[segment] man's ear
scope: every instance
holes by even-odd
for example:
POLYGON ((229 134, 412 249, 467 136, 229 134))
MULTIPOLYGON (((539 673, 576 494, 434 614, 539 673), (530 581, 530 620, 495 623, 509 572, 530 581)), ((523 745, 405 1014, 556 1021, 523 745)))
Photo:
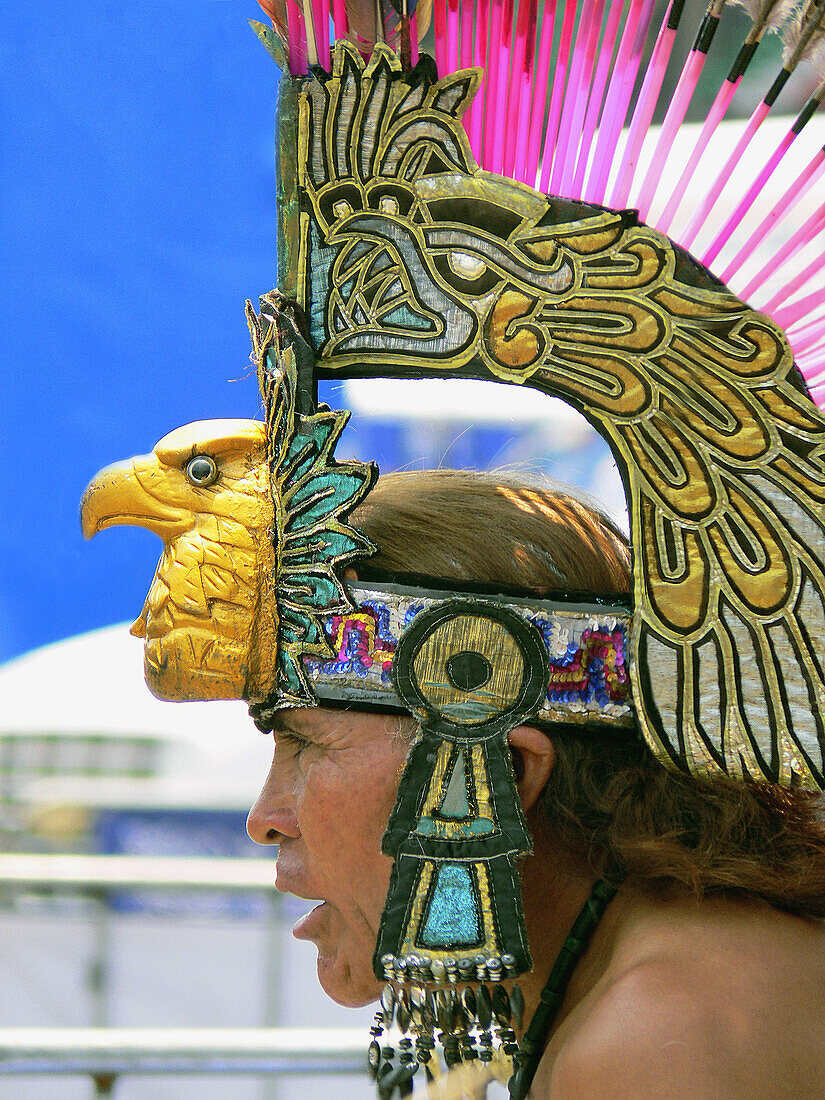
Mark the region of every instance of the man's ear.
POLYGON ((533 808, 549 779, 556 761, 556 753, 553 743, 546 734, 531 726, 524 725, 513 728, 508 734, 508 743, 512 754, 518 789, 525 815, 533 808))

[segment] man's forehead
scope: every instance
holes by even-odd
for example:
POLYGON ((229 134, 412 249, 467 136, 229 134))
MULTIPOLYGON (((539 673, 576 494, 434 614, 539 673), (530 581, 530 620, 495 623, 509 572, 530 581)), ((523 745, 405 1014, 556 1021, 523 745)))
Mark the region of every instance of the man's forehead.
POLYGON ((322 729, 339 724, 343 721, 367 716, 361 712, 320 707, 294 707, 281 709, 274 715, 271 723, 273 731, 288 729, 309 732, 322 729))

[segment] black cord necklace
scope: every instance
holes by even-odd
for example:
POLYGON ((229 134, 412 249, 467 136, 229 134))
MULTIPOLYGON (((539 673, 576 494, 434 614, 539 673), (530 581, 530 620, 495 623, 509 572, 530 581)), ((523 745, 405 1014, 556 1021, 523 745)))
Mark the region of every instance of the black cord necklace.
POLYGON ((545 1047, 548 1034, 563 1000, 573 971, 583 955, 606 908, 615 895, 619 887, 600 878, 594 884, 590 895, 578 915, 556 959, 526 1033, 520 1044, 521 1050, 518 1067, 508 1083, 511 1100, 525 1100, 531 1086, 545 1047))

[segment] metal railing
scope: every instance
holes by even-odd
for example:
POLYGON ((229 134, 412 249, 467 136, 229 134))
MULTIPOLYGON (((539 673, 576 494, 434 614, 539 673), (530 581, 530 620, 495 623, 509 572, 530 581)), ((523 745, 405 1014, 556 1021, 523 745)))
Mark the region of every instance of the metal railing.
POLYGON ((80 892, 95 895, 106 894, 128 889, 206 890, 218 892, 260 892, 275 895, 273 861, 263 859, 212 857, 166 857, 119 855, 63 855, 14 853, 0 855, 0 889, 80 892))
MULTIPOLYGON (((365 1069, 365 1037, 362 1029, 246 1028, 93 1028, 0 1028, 0 1076, 43 1074, 82 1074, 93 1078, 98 1096, 110 1096, 119 1076, 138 1074, 254 1074, 258 1075, 363 1073, 365 1069)), ((106 976, 108 969, 108 895, 125 890, 215 891, 221 893, 262 893, 276 898, 272 860, 216 857, 165 857, 110 855, 0 854, 0 894, 28 892, 90 896, 96 903, 98 930, 93 984, 99 1001, 94 1022, 105 1024, 106 976)), ((271 978, 278 971, 273 949, 268 960, 271 978)))
MULTIPOLYGON (((110 947, 111 895, 130 890, 160 890, 244 894, 255 893, 269 896, 272 902, 273 927, 269 945, 268 978, 275 980, 277 973, 276 931, 274 927, 279 896, 274 887, 274 868, 271 860, 247 858, 208 857, 167 857, 123 855, 29 854, 0 854, 0 897, 27 892, 86 896, 94 906, 95 943, 94 958, 89 968, 88 983, 93 999, 93 1023, 100 1028, 107 1025, 107 999, 110 947)), ((271 1000, 265 1018, 267 1023, 276 1024, 271 1000)))
POLYGON ((0 1075, 23 1074, 84 1074, 97 1078, 136 1074, 177 1074, 181 1073, 254 1074, 364 1073, 366 1061, 364 1032, 360 1029, 242 1028, 0 1028, 0 1075))

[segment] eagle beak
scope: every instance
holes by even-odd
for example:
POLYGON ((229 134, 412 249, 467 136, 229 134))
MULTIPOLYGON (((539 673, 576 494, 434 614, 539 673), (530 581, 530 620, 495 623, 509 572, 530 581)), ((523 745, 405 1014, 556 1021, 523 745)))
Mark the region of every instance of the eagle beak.
POLYGON ((156 455, 148 454, 106 467, 98 473, 85 490, 80 507, 81 526, 84 537, 88 539, 103 529, 118 525, 141 526, 167 540, 191 527, 191 515, 187 515, 186 509, 176 508, 172 502, 168 478, 156 455))

